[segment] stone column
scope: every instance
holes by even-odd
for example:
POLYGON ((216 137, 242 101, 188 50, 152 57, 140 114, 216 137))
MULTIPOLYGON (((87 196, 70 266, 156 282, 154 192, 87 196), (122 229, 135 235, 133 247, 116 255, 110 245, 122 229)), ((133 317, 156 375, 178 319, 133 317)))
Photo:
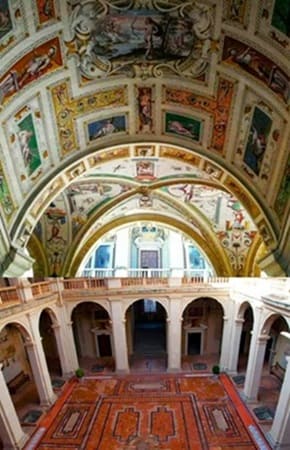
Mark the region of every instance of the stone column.
POLYGON ((26 346, 29 359, 32 371, 39 396, 40 400, 40 404, 44 406, 44 407, 49 406, 57 399, 53 391, 51 383, 50 375, 48 370, 45 356, 41 340, 42 340, 39 331, 39 318, 37 313, 30 313, 29 315, 30 325, 34 341, 26 341, 25 346, 26 346))
POLYGON ((52 325, 57 346, 58 354, 60 360, 62 375, 64 377, 70 377, 75 370, 75 367, 72 367, 70 362, 70 358, 69 357, 73 350, 70 347, 71 342, 67 339, 65 339, 64 331, 61 326, 57 324, 58 325, 52 325))
POLYGON ((22 449, 28 437, 23 431, 20 424, 19 420, 8 389, 3 375, 2 368, 2 363, 0 366, 0 393, 1 391, 0 400, 0 434, 3 445, 5 450, 15 450, 22 449))
POLYGON ((41 406, 48 407, 53 404, 56 399, 56 395, 54 393, 52 388, 51 381, 46 362, 45 357, 40 340, 42 339, 39 337, 39 344, 35 342, 27 342, 24 344, 26 348, 30 363, 32 371, 34 381, 36 385, 40 401, 41 406))
POLYGON ((283 382, 281 389, 274 419, 269 435, 270 438, 273 443, 273 448, 279 450, 285 449, 286 450, 290 448, 290 410, 289 406, 290 402, 290 356, 287 356, 286 359, 287 363, 286 370, 283 382))
POLYGON ((220 359, 219 365, 221 370, 226 371, 228 370, 228 359, 230 351, 231 337, 231 322, 227 316, 223 316, 223 328, 222 341, 220 359))
POLYGON ((180 316, 180 309, 181 299, 170 299, 170 317, 168 318, 167 329, 168 336, 167 337, 167 342, 168 346, 167 350, 168 356, 168 366, 167 370, 171 372, 180 371, 181 367, 181 341, 182 319, 180 316))
POLYGON ((256 401, 258 396, 264 361, 265 355, 266 346, 269 336, 267 335, 263 335, 257 336, 255 332, 254 332, 252 337, 248 362, 245 381, 244 390, 244 394, 247 401, 256 401))
POLYGON ((241 338, 242 331, 243 327, 244 319, 236 319, 233 324, 232 335, 230 342, 230 345, 228 359, 228 367, 227 369, 228 373, 233 374, 233 375, 237 373, 238 361, 239 357, 239 353, 241 338))
POLYGON ((73 373, 79 366, 78 356, 77 355, 75 343, 73 332, 73 322, 71 321, 67 321, 65 329, 64 334, 66 341, 66 345, 67 355, 66 355, 69 361, 68 364, 70 368, 70 369, 73 373))
POLYGON ((112 327, 114 347, 115 363, 117 372, 129 372, 128 351, 127 346, 126 331, 125 327, 126 321, 123 317, 122 304, 122 300, 111 300, 111 311, 112 327))
MULTIPOLYGON (((75 371, 79 366, 78 357, 76 349, 75 341, 72 324, 74 323, 70 320, 72 312, 68 313, 65 303, 62 302, 59 306, 58 312, 58 318, 60 326, 59 337, 61 344, 62 350, 58 346, 60 358, 62 359, 61 354, 63 352, 64 359, 61 363, 62 370, 64 376, 69 376, 75 373, 75 371)), ((62 297, 61 293, 63 289, 63 282, 62 280, 58 282, 58 287, 60 295, 60 299, 62 297)))

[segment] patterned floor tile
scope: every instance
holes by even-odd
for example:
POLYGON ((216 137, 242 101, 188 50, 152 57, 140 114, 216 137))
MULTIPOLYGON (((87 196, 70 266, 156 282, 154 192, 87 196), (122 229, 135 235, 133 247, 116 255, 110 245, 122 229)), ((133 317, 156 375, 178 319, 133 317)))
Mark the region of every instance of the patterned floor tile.
MULTIPOLYGON (((137 375, 84 378, 81 383, 75 383, 62 402, 59 398, 59 408, 54 407, 54 417, 39 424, 45 431, 34 449, 51 450, 158 450, 253 450, 260 448, 249 431, 250 420, 248 416, 246 422, 242 416, 248 414, 238 398, 234 385, 227 377, 175 375, 137 375)), ((266 443, 263 448, 268 449, 266 443)))

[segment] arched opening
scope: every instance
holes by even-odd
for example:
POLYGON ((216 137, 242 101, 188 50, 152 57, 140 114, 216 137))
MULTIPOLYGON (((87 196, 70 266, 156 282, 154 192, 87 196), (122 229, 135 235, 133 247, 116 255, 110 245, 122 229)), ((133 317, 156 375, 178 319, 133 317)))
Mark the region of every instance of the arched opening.
POLYGON ((272 371, 272 369, 275 364, 279 364, 283 370, 286 366, 285 354, 289 351, 289 345, 286 338, 280 333, 284 332, 288 332, 289 328, 287 323, 283 316, 278 316, 274 321, 271 326, 269 334, 270 338, 267 343, 265 354, 265 364, 268 365, 268 370, 272 371))
POLYGON ((248 304, 245 304, 245 307, 242 318, 243 322, 241 333, 239 349, 239 353, 237 371, 240 372, 245 372, 247 365, 248 358, 249 354, 251 339, 251 332, 253 328, 254 320, 252 307, 248 304))
POLYGON ((57 379, 54 378, 62 375, 61 364, 58 349, 53 321, 50 310, 43 310, 40 316, 39 323, 39 329, 42 340, 42 343, 48 369, 52 381, 52 385, 57 384, 57 379))
POLYGON ((191 370, 209 370, 211 366, 219 363, 223 330, 223 308, 215 299, 209 298, 200 298, 191 302, 185 309, 183 313, 182 340, 183 368, 191 370))
POLYGON ((144 220, 132 224, 119 227, 109 231, 96 242, 93 248, 84 258, 78 271, 78 276, 95 277, 110 277, 114 276, 147 277, 206 276, 213 275, 215 271, 206 254, 196 242, 180 230, 157 222, 144 220))
POLYGON ((104 307, 99 304, 92 302, 84 302, 76 306, 72 312, 73 332, 79 362, 79 366, 90 372, 98 372, 104 370, 112 370, 114 366, 114 352, 111 323, 109 314, 104 307))
POLYGON ((277 405, 287 365, 286 357, 290 354, 290 350, 289 339, 283 335, 283 332, 289 332, 289 327, 284 317, 276 315, 272 315, 266 322, 263 328, 263 334, 264 332, 268 335, 268 339, 265 345, 264 360, 263 369, 258 392, 258 398, 260 405, 252 410, 255 414, 266 431, 268 431, 269 423, 271 423, 275 415, 277 405))
MULTIPOLYGON (((2 372, 14 406, 17 415, 22 428, 25 433, 30 431, 30 427, 35 424, 43 412, 40 406, 40 398, 38 393, 30 360, 29 349, 26 345, 30 345, 31 339, 24 327, 16 323, 9 323, 4 327, 0 333, 0 358, 2 362, 2 372)), ((5 437, 3 434, 2 441, 5 441, 5 437)))
POLYGON ((155 299, 141 299, 133 303, 128 309, 126 313, 127 336, 130 370, 134 371, 161 371, 166 369, 167 343, 167 329, 166 324, 167 314, 165 308, 155 299))

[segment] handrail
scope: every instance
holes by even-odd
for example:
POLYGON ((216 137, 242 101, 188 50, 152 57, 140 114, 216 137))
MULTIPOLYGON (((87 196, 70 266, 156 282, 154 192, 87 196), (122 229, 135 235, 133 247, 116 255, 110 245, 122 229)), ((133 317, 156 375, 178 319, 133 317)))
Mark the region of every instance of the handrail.
POLYGON ((32 283, 31 286, 32 293, 34 297, 37 297, 45 295, 51 293, 51 285, 50 281, 43 281, 45 282, 32 283))
POLYGON ((0 308, 1 306, 2 305, 7 306, 7 304, 18 303, 22 302, 21 301, 21 299, 18 293, 16 286, 11 286, 7 287, 1 287, 0 290, 0 308))
POLYGON ((229 282, 229 279, 224 277, 210 277, 194 276, 196 277, 170 278, 130 277, 112 278, 97 279, 81 277, 72 279, 67 279, 63 280, 64 289, 103 289, 101 290, 119 287, 119 288, 124 287, 130 288, 131 287, 154 286, 171 287, 174 283, 174 286, 180 286, 193 285, 198 283, 201 284, 224 284, 229 282))
POLYGON ((27 303, 31 300, 41 301, 41 299, 56 298, 55 293, 58 291, 65 301, 81 296, 85 301, 86 295, 90 298, 96 294, 101 295, 116 291, 119 293, 123 290, 130 291, 130 290, 151 291, 176 289, 185 290, 193 290, 196 285, 198 289, 220 289, 229 288, 250 298, 254 296, 258 298, 265 303, 277 308, 290 310, 290 280, 282 278, 273 279, 269 278, 244 278, 208 277, 199 276, 191 277, 162 278, 146 277, 135 277, 87 278, 83 277, 79 278, 63 279, 61 278, 56 281, 55 279, 34 283, 26 283, 13 286, 6 286, 0 287, 0 309, 8 308, 11 306, 27 303))
POLYGON ((173 268, 113 268, 109 269, 97 268, 91 269, 85 268, 82 272, 81 277, 90 278, 110 278, 114 277, 119 278, 166 278, 178 276, 179 277, 200 277, 207 278, 212 274, 206 269, 195 269, 173 268))

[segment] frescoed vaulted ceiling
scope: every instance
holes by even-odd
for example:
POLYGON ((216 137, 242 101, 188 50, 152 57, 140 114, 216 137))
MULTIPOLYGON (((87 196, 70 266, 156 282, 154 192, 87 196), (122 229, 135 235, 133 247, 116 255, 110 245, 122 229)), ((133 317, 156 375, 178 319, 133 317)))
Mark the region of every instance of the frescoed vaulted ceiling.
POLYGON ((180 230, 195 241, 212 263, 218 276, 255 276, 263 270, 270 275, 288 275, 290 271, 290 133, 290 33, 289 28, 290 6, 288 0, 222 0, 185 1, 173 0, 53 0, 24 2, 4 0, 0 4, 0 122, 0 271, 2 276, 18 276, 33 266, 35 275, 45 277, 56 271, 58 276, 73 276, 95 242, 112 229, 139 221, 154 221, 180 230))

